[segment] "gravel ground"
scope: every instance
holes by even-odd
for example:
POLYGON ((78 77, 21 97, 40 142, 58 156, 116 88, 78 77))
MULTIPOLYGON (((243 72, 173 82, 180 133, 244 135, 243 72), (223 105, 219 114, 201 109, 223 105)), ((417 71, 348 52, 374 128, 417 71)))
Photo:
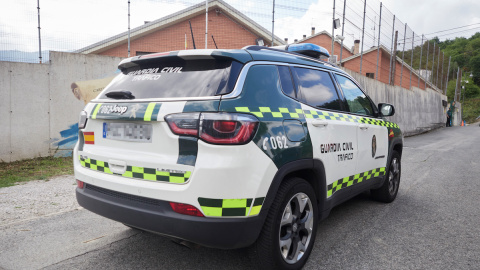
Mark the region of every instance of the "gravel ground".
POLYGON ((80 208, 76 200, 75 193, 75 179, 73 175, 65 175, 46 180, 32 181, 20 184, 12 187, 0 188, 0 226, 48 215, 53 215, 80 208))

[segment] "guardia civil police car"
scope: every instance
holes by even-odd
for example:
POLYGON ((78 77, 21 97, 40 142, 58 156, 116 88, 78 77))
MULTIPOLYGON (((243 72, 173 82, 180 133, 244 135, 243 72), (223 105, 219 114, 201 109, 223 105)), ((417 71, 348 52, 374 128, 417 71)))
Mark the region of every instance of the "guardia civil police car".
POLYGON ((375 199, 385 202, 392 202, 398 193, 403 137, 398 125, 383 118, 394 114, 394 106, 386 104, 375 105, 352 77, 334 66, 318 59, 329 55, 325 49, 312 44, 297 44, 275 49, 252 45, 240 50, 191 50, 153 54, 126 59, 118 65, 121 72, 97 98, 87 105, 80 115, 79 125, 80 139, 74 150, 75 176, 78 182, 76 193, 79 204, 90 211, 136 228, 215 248, 230 249, 249 246, 256 265, 269 269, 298 269, 304 265, 313 247, 318 221, 326 217, 333 207, 362 192, 370 190, 375 199))

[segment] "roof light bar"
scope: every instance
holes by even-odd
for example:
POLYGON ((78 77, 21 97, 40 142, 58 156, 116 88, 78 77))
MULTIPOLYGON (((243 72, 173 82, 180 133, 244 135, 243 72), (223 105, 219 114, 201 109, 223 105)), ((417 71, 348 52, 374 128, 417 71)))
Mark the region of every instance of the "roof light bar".
POLYGON ((287 47, 286 50, 290 52, 293 52, 309 56, 311 57, 318 58, 322 55, 328 58, 330 55, 327 49, 317 45, 309 43, 301 43, 299 44, 292 44, 287 47))

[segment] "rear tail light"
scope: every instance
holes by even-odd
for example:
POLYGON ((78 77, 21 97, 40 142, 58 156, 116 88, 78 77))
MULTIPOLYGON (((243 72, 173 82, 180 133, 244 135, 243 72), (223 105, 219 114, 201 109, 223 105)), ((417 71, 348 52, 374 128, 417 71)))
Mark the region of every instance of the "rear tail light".
POLYGON ((199 210, 195 207, 191 205, 187 204, 178 203, 170 202, 170 205, 175 212, 186 215, 195 216, 204 217, 204 216, 200 210, 199 210))
POLYGON ((234 113, 182 113, 165 116, 165 119, 169 125, 173 133, 179 135, 184 135, 197 137, 208 143, 217 144, 246 144, 252 139, 256 132, 258 125, 258 119, 251 115, 234 113))
POLYGON ((178 114, 172 114, 165 117, 165 118, 174 134, 181 135, 194 136, 198 136, 199 123, 200 113, 182 113, 178 114))

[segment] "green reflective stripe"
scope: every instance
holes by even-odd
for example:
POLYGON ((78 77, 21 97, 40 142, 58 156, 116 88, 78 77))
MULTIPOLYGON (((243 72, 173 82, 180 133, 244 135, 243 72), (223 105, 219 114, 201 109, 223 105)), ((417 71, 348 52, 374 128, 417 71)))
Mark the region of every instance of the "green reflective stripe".
POLYGON ((373 177, 377 177, 385 175, 386 169, 385 167, 381 167, 376 169, 361 173, 346 177, 343 178, 336 181, 329 185, 328 184, 327 193, 327 197, 331 196, 336 192, 342 189, 362 182, 370 179, 373 177))
MULTIPOLYGON (((133 178, 153 181, 157 181, 175 183, 184 183, 188 182, 191 175, 191 171, 187 171, 184 173, 173 173, 162 171, 158 171, 154 168, 148 168, 133 166, 127 166, 126 171, 121 176, 129 178, 133 178)), ((80 163, 82 167, 88 168, 97 171, 103 172, 109 174, 115 174, 110 170, 108 162, 106 162, 88 158, 89 159, 85 159, 79 156, 80 163)))
POLYGON ((151 121, 152 116, 154 109, 156 105, 156 103, 152 102, 151 104, 150 102, 145 112, 144 117, 144 121, 151 121))
POLYGON ((83 157, 79 156, 79 160, 82 167, 88 168, 93 170, 103 172, 109 174, 113 174, 109 168, 108 162, 98 161, 97 160, 88 158, 89 159, 84 159, 83 157))
POLYGON ((247 199, 224 199, 223 202, 222 207, 225 208, 234 208, 243 207, 247 207, 247 199))
POLYGON ((251 108, 245 107, 235 107, 236 111, 239 112, 250 113, 260 118, 266 117, 270 115, 275 118, 301 118, 303 117, 313 119, 319 118, 320 119, 332 120, 350 122, 364 123, 366 124, 384 126, 388 128, 398 128, 398 125, 392 122, 388 122, 380 119, 375 119, 364 117, 347 114, 326 111, 306 110, 280 107, 276 109, 268 107, 258 107, 258 109, 251 108))
POLYGON ((91 117, 92 119, 96 119, 97 114, 102 104, 103 103, 100 103, 96 105, 93 110, 91 117))
POLYGON ((222 208, 208 207, 201 206, 203 212, 205 216, 214 216, 218 217, 222 216, 222 208))
POLYGON ((198 201, 205 216, 218 217, 248 216, 258 215, 260 211, 263 204, 265 198, 261 197, 253 199, 216 199, 198 197, 198 201))

